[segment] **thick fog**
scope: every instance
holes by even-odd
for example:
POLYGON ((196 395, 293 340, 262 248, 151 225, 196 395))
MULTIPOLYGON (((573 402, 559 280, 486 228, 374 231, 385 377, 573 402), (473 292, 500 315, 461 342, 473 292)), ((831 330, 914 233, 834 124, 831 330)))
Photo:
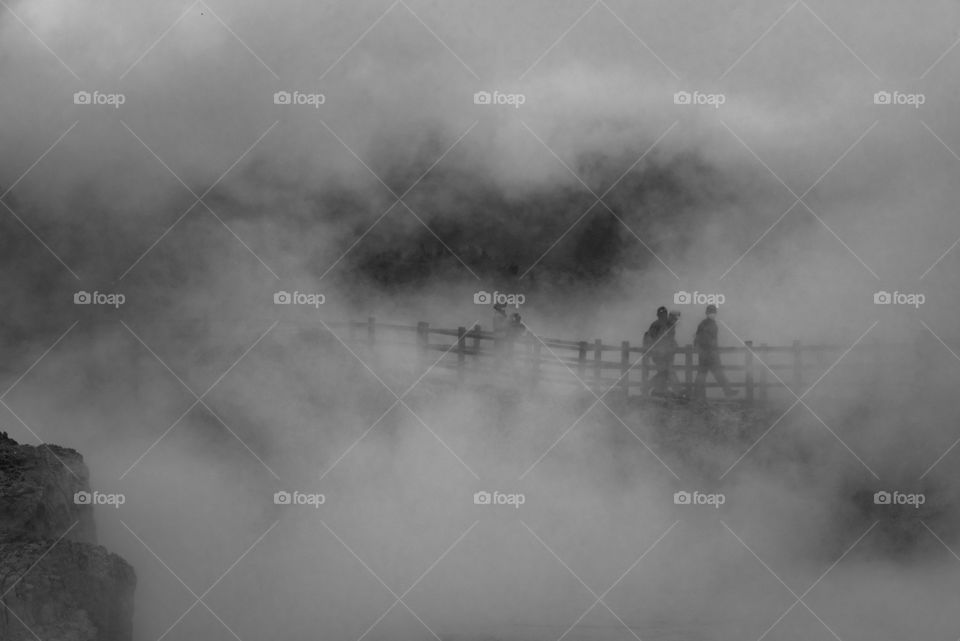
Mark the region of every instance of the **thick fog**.
POLYGON ((63 444, 84 454, 94 490, 125 495, 124 506, 96 508, 100 543, 131 562, 138 573, 136 639, 613 639, 953 639, 960 635, 960 617, 951 601, 960 580, 956 469, 960 370, 959 217, 960 128, 956 119, 960 13, 954 3, 788 3, 468 2, 80 3, 0 2, 0 269, 1 429, 22 442, 63 444), (638 345, 659 304, 683 310, 677 339, 689 343, 704 306, 673 304, 676 291, 722 294, 720 343, 834 344, 814 375, 775 392, 758 428, 672 430, 679 418, 595 397, 580 386, 516 386, 513 372, 457 379, 379 329, 375 347, 351 340, 341 321, 490 327, 490 306, 473 303, 479 290, 523 294, 522 319, 537 336, 638 345), (722 507, 677 506, 672 497, 677 490, 724 493, 722 507), (920 508, 873 505, 878 489, 925 495, 920 508), (483 490, 523 495, 523 505, 475 505, 473 494, 483 490), (324 295, 322 306, 273 304, 280 290, 324 295), (123 305, 76 305, 77 291, 124 295, 123 305), (323 505, 277 505, 277 491, 324 495, 323 505), (324 96, 321 104, 275 104, 275 91, 324 96), (522 104, 474 104, 480 91, 523 96, 522 104), (880 290, 923 299, 921 305, 873 303, 880 290), (122 104, 75 104, 74 92, 122 97, 122 104), (687 92, 722 104, 676 104, 675 93, 687 92), (864 347, 892 345, 879 363, 864 347), (904 104, 875 104, 878 91, 904 104))

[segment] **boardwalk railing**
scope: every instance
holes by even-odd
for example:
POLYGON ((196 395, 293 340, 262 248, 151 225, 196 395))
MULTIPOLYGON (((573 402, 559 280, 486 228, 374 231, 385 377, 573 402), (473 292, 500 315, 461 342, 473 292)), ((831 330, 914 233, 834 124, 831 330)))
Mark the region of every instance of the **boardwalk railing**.
MULTIPOLYGON (((480 325, 450 329, 432 327, 426 321, 411 325, 377 322, 373 316, 365 321, 330 323, 331 327, 348 329, 350 340, 370 345, 408 345, 420 354, 421 362, 428 365, 437 361, 437 367, 455 370, 461 379, 470 371, 510 371, 524 375, 531 384, 543 381, 589 386, 595 391, 603 393, 615 385, 619 393, 628 396, 649 395, 656 369, 651 359, 652 351, 625 341, 615 344, 605 344, 599 338, 589 342, 524 335, 511 340, 483 329, 480 325)), ((812 371, 823 372, 845 348, 831 345, 802 345, 798 340, 787 346, 754 345, 753 341, 745 341, 745 346, 720 347, 722 366, 731 386, 744 393, 734 400, 765 403, 770 389, 788 387, 798 394, 815 381, 812 371)), ((673 373, 688 395, 692 393, 698 367, 696 349, 691 345, 677 347, 674 356, 673 373)), ((721 387, 710 375, 706 384, 707 391, 721 387)), ((866 362, 876 364, 876 356, 871 356, 866 362)))

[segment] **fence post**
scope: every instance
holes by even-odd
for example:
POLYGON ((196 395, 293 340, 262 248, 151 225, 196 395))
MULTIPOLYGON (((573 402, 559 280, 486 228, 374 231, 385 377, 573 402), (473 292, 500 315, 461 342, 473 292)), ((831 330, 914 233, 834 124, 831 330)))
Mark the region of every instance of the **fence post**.
POLYGON ((599 385, 602 373, 602 343, 601 339, 595 339, 594 344, 594 376, 595 382, 599 385))
POLYGON ((747 403, 753 404, 754 399, 754 361, 752 348, 753 344, 752 339, 744 342, 746 347, 745 356, 745 385, 746 389, 745 394, 747 403))
POLYGON ((458 378, 462 380, 464 376, 465 355, 466 340, 465 342, 466 329, 463 325, 458 328, 457 348, 458 356, 458 378))
MULTIPOLYGON (((760 403, 764 405, 767 401, 767 369, 765 366, 761 366, 760 371, 759 391, 760 403)), ((762 355, 765 351, 768 345, 762 342, 760 346, 762 355)), ((760 364, 763 365, 763 360, 760 364)))
POLYGON ((630 345, 629 341, 622 341, 621 346, 621 357, 620 361, 621 381, 622 390, 625 398, 629 398, 629 355, 630 345))
POLYGON ((578 375, 581 380, 585 377, 586 354, 587 350, 587 341, 579 341, 578 366, 578 375))
POLYGON ((793 355, 793 378, 795 389, 795 393, 799 393, 802 383, 801 349, 799 340, 794 340, 792 345, 793 355))
POLYGON ((693 373, 694 369, 693 362, 693 348, 689 344, 685 349, 685 382, 688 396, 693 397, 693 373))
POLYGON ((369 316, 367 326, 367 337, 369 345, 373 345, 375 341, 375 316, 369 316))

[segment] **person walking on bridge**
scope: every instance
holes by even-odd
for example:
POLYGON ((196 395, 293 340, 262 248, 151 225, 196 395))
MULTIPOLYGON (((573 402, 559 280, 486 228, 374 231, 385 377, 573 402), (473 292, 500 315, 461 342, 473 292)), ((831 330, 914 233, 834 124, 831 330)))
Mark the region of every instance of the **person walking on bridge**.
POLYGON ((725 396, 729 397, 737 394, 736 390, 732 389, 724 373, 720 359, 718 341, 718 327, 716 321, 717 309, 716 305, 711 304, 706 307, 706 318, 700 322, 697 328, 694 340, 694 345, 698 353, 698 371, 694 388, 694 397, 700 399, 706 399, 706 373, 711 372, 718 383, 722 386, 725 396))
POLYGON ((650 348, 668 328, 668 312, 666 307, 661 306, 657 310, 657 320, 653 321, 645 334, 643 343, 645 347, 650 348))
POLYGON ((516 342, 526 335, 527 331, 526 327, 523 322, 521 316, 517 311, 509 315, 508 324, 506 328, 506 349, 509 354, 513 354, 514 350, 514 346, 516 342))
POLYGON ((662 395, 667 391, 670 376, 669 369, 673 359, 673 350, 670 346, 668 333, 670 329, 669 315, 666 307, 661 306, 657 310, 657 319, 650 326, 644 336, 644 347, 651 355, 656 371, 650 390, 651 395, 662 395))
POLYGON ((507 330, 507 337, 511 342, 525 335, 527 331, 526 327, 523 322, 521 315, 517 312, 510 314, 507 330))

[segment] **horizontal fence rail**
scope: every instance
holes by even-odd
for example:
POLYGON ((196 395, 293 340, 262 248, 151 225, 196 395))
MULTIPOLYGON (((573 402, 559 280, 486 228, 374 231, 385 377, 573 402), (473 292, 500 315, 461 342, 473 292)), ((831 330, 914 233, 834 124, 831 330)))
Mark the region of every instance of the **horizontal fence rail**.
MULTIPOLYGON (((494 371, 498 369, 526 372, 531 383, 541 381, 588 386, 596 392, 617 392, 625 396, 650 395, 657 369, 652 360, 653 350, 622 341, 618 344, 605 344, 601 340, 579 341, 534 336, 529 333, 512 338, 480 327, 436 328, 422 321, 414 325, 377 322, 373 316, 365 321, 329 323, 328 327, 347 329, 350 340, 373 346, 379 344, 409 346, 418 352, 423 362, 445 370, 454 369, 461 380, 469 371, 494 371)), ((732 388, 744 393, 737 400, 752 403, 767 401, 769 389, 788 387, 798 395, 815 380, 810 371, 825 371, 847 348, 835 345, 803 344, 797 340, 788 346, 773 346, 745 341, 745 346, 719 346, 723 370, 732 388)), ((676 381, 687 395, 692 395, 698 367, 696 348, 690 344, 675 348, 672 368, 676 381)), ((712 389, 722 387, 709 375, 705 388, 712 389)), ((876 343, 864 346, 879 355, 876 343)), ((874 365, 879 362, 878 355, 867 360, 874 365)))

